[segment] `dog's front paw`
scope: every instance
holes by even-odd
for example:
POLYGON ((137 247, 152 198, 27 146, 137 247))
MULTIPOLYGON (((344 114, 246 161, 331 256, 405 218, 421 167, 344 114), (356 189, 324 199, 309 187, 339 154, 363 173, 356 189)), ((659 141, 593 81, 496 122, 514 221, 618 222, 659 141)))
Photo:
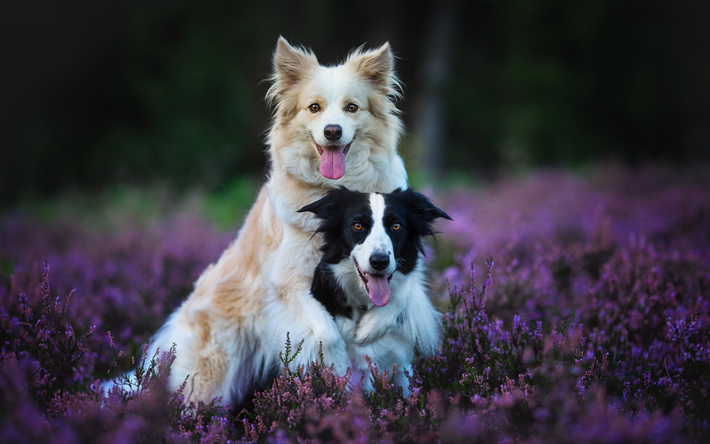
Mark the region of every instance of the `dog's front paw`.
POLYGON ((332 366, 335 373, 340 376, 344 376, 349 366, 349 359, 344 342, 340 341, 340 342, 328 344, 323 343, 321 348, 324 366, 332 366))

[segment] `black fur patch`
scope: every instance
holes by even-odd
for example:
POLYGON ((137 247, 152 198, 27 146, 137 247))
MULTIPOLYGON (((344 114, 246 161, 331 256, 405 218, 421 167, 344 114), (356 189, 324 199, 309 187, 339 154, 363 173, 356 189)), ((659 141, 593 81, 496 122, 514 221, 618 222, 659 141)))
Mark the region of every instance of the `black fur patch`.
POLYGON ((321 262, 316 269, 311 289, 311 292, 315 299, 319 301, 334 318, 337 316, 343 316, 352 320, 353 312, 353 308, 348 305, 346 297, 341 287, 338 285, 335 277, 327 264, 321 262))
POLYGON ((330 191, 321 199, 298 210, 298 212, 311 212, 322 221, 315 233, 322 233, 324 237, 324 246, 320 249, 325 253, 320 263, 331 264, 337 264, 349 256, 355 245, 363 243, 369 234, 374 223, 372 212, 369 205, 369 194, 353 192, 344 187, 341 187, 330 191), (352 230, 352 225, 357 222, 363 225, 363 229, 359 231, 352 230))
POLYGON ((447 214, 435 206, 430 200, 420 193, 415 192, 411 187, 403 191, 399 189, 389 194, 384 194, 385 206, 384 222, 388 235, 392 241, 397 262, 397 271, 406 274, 412 272, 417 263, 419 254, 424 252, 423 243, 423 238, 434 234, 432 223, 437 218, 451 219, 447 214), (399 222, 403 227, 395 233, 390 227, 394 222, 399 222))

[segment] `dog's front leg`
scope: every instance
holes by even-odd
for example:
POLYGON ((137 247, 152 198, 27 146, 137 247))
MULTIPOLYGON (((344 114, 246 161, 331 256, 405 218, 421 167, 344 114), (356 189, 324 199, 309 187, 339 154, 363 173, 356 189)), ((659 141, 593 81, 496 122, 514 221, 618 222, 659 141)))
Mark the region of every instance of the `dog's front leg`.
POLYGON ((344 375, 349 365, 349 360, 344 342, 333 319, 320 303, 311 296, 309 290, 302 290, 298 293, 292 288, 288 288, 274 298, 267 308, 268 324, 272 334, 271 347, 275 357, 282 351, 288 334, 292 347, 291 358, 300 343, 300 351, 291 362, 291 368, 295 369, 298 365, 304 365, 307 369, 312 362, 317 362, 321 359, 318 353, 322 352, 323 362, 326 366, 334 366, 334 371, 339 375, 344 375))
POLYGON ((304 359, 308 359, 309 363, 320 359, 319 352, 322 352, 323 362, 326 367, 333 365, 336 374, 343 376, 349 366, 349 359, 346 348, 346 344, 341 335, 333 318, 325 309, 322 305, 311 296, 310 291, 304 294, 301 306, 306 308, 309 317, 307 334, 312 333, 309 339, 306 335, 304 344, 309 342, 314 348, 308 356, 304 356, 304 359))
POLYGON ((321 342, 324 363, 327 367, 333 365, 336 373, 342 376, 350 365, 344 342, 332 316, 328 313, 324 306, 313 297, 310 292, 314 272, 321 255, 317 239, 290 226, 284 225, 284 238, 269 279, 270 283, 266 306, 268 323, 268 328, 272 333, 271 347, 275 357, 283 350, 288 331, 293 348, 303 340, 301 351, 292 362, 297 365, 309 366, 311 362, 319 361, 319 347, 321 342))

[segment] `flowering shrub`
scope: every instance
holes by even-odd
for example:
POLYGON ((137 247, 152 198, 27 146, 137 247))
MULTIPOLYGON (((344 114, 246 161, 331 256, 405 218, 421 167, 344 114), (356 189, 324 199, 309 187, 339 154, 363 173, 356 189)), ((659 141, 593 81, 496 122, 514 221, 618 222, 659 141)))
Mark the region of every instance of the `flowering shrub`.
POLYGON ((311 363, 308 373, 302 365, 292 371, 290 365, 301 350, 302 342, 293 351, 289 336, 287 335, 285 350, 279 357, 283 364, 283 370, 270 389, 255 395, 254 410, 249 419, 243 419, 246 437, 257 442, 264 442, 269 435, 278 430, 287 431, 294 437, 306 433, 320 435, 325 432, 319 424, 324 414, 335 414, 343 412, 348 404, 347 390, 350 377, 349 373, 341 377, 337 376, 323 362, 322 345, 319 351, 319 361, 311 363))
POLYGON ((441 353, 415 361, 410 376, 411 395, 405 398, 392 382, 392 369, 372 368, 374 390, 363 394, 349 375, 337 376, 322 362, 311 363, 308 372, 291 364, 300 347, 286 342, 282 372, 268 389, 255 395, 253 408, 239 412, 214 400, 208 404, 190 401, 189 381, 176 393, 166 391, 164 381, 179 347, 146 357, 146 341, 187 294, 200 272, 224 250, 232 234, 217 232, 196 215, 180 214, 142 226, 111 230, 94 230, 69 222, 41 223, 24 215, 0 217, 0 421, 0 435, 9 442, 373 442, 700 442, 710 438, 710 200, 707 177, 682 175, 658 169, 632 173, 599 171, 580 176, 548 171, 478 190, 452 190, 434 198, 456 221, 444 226, 438 240, 440 255, 430 254, 434 298, 444 311, 441 353), (104 397, 98 383, 129 370, 138 383, 129 391, 116 387, 104 397))
MULTIPOLYGON (((110 330, 129 356, 137 355, 145 342, 160 326, 165 319, 192 290, 194 282, 207 265, 218 258, 229 243, 232 233, 217 233, 204 221, 179 212, 170 219, 156 221, 147 227, 137 224, 118 230, 96 231, 77 222, 61 220, 53 224, 41 223, 26 216, 8 216, 0 220, 0 259, 11 263, 9 272, 0 272, 1 312, 23 321, 22 304, 37 313, 42 307, 41 281, 44 270, 40 264, 46 261, 52 271, 52 289, 63 298, 75 289, 70 302, 64 308, 64 315, 80 335, 94 325, 98 333, 87 339, 86 344, 97 371, 105 380, 114 363, 107 332, 110 330)), ((129 361, 121 371, 129 370, 129 361)), ((84 373, 90 375, 93 368, 84 373)))

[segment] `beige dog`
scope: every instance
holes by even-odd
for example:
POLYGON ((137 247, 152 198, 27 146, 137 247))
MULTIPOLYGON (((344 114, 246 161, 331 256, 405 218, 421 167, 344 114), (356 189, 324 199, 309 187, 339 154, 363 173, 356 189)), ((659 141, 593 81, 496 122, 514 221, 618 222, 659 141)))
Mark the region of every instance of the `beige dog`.
POLYGON ((341 66, 321 67, 312 51, 293 47, 280 37, 275 52, 273 82, 266 99, 274 106, 273 122, 268 138, 271 171, 237 238, 222 255, 217 263, 209 266, 197 281, 194 291, 156 334, 151 343, 149 357, 158 349, 165 351, 175 342, 178 352, 168 383, 174 391, 188 377, 188 387, 196 399, 208 400, 219 395, 224 403, 240 404, 257 387, 262 386, 278 367, 278 353, 283 350, 287 331, 294 343, 305 340, 296 364, 307 364, 317 357, 319 340, 323 342, 323 353, 327 364, 332 364, 337 373, 343 374, 350 365, 346 347, 332 316, 310 293, 314 271, 321 257, 319 238, 312 236, 319 224, 310 213, 297 213, 299 209, 321 198, 329 190, 341 185, 363 192, 389 192, 407 186, 407 174, 396 147, 403 128, 394 101, 398 96, 398 82, 393 70, 393 57, 388 43, 373 51, 355 50, 341 66))

